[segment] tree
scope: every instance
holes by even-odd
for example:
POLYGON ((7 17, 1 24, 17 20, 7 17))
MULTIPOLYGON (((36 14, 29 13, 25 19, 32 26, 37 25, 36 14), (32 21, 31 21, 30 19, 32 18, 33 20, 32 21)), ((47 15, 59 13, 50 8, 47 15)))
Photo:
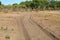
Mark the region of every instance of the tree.
POLYGON ((13 11, 16 11, 18 7, 18 4, 16 3, 15 2, 12 6, 13 11))
POLYGON ((2 5, 1 1, 0 0, 0 5, 2 5))

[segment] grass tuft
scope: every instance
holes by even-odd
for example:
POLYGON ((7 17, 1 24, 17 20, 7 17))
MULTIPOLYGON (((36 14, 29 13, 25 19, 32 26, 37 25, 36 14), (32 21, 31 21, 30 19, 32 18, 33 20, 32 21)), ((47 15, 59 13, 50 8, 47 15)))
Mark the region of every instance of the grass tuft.
POLYGON ((10 39, 10 36, 8 35, 5 36, 6 39, 10 39))

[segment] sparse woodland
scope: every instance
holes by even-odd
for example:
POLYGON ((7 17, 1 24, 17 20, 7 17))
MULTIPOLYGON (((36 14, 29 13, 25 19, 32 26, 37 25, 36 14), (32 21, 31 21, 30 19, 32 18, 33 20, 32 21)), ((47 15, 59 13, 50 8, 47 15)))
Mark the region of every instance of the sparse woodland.
POLYGON ((28 0, 30 1, 26 1, 19 3, 20 4, 15 3, 11 5, 5 5, 1 3, 3 2, 0 2, 0 11, 4 11, 8 10, 19 11, 22 9, 26 10, 30 9, 28 10, 59 10, 60 8, 60 1, 52 0, 28 0))

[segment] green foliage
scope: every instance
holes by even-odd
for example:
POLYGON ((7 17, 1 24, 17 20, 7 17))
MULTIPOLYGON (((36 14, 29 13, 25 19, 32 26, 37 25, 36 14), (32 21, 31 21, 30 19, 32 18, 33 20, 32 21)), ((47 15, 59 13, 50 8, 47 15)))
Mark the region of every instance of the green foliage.
POLYGON ((19 4, 15 3, 11 6, 15 8, 19 6, 17 5, 19 4))
POLYGON ((10 39, 10 36, 8 35, 5 36, 6 39, 10 39))
POLYGON ((20 7, 25 8, 26 6, 26 2, 22 2, 18 5, 20 5, 20 7))
POLYGON ((15 11, 17 7, 17 10, 19 8, 26 8, 35 9, 39 9, 37 8, 42 9, 50 9, 48 8, 53 9, 60 9, 60 1, 50 0, 32 0, 28 1, 22 2, 19 4, 15 3, 11 5, 6 5, 8 6, 3 5, 0 1, 0 9, 3 8, 8 8, 6 9, 13 8, 15 11))
POLYGON ((0 0, 0 5, 2 5, 1 1, 0 0))

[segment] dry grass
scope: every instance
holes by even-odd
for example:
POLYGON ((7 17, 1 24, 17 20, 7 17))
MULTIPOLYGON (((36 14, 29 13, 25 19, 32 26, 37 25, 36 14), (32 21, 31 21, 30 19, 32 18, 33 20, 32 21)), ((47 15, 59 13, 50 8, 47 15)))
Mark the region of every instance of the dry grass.
POLYGON ((19 36, 19 32, 17 27, 16 21, 15 21, 16 19, 15 19, 15 15, 12 14, 11 15, 9 14, 7 15, 7 14, 2 14, 2 15, 0 14, 0 40, 17 40, 19 36), (13 16, 12 15, 13 15, 13 16))

